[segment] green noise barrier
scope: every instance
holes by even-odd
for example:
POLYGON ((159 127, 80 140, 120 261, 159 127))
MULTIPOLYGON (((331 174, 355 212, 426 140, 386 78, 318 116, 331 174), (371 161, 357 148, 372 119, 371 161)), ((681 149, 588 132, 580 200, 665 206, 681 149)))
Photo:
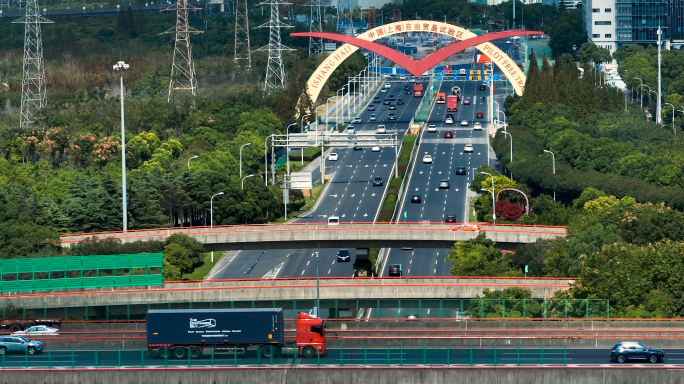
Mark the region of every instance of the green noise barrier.
POLYGON ((0 292, 106 287, 114 287, 148 285, 163 285, 163 253, 140 254, 99 255, 37 258, 0 260, 0 292))

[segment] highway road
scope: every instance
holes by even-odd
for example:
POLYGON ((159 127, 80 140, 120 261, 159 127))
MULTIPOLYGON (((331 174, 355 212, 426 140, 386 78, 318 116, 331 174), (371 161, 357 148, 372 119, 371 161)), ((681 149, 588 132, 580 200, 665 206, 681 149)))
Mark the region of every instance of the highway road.
MULTIPOLYGON (((311 222, 326 222, 329 216, 339 216, 341 222, 373 222, 377 217, 395 160, 395 148, 381 148, 379 152, 372 152, 369 147, 356 152, 350 148, 337 148, 332 150, 340 156, 337 161, 326 161, 326 174, 330 175, 331 181, 322 194, 313 210, 305 217, 300 217, 292 221, 296 223, 311 222), (373 187, 372 182, 376 176, 382 177, 385 184, 381 187, 373 187)), ((352 276, 355 257, 355 249, 350 249, 352 255, 350 263, 338 263, 336 259, 337 249, 290 249, 229 252, 217 265, 207 279, 261 278, 284 277, 316 277, 316 251, 319 251, 319 276, 334 277, 352 276)), ((413 85, 415 83, 397 82, 384 92, 378 91, 377 95, 382 100, 392 95, 404 101, 404 105, 397 105, 395 101, 396 110, 391 110, 381 103, 369 103, 375 106, 376 111, 371 111, 365 106, 360 113, 362 124, 353 124, 357 132, 374 132, 379 124, 385 124, 388 133, 396 132, 400 142, 403 137, 410 121, 421 100, 405 94, 403 87, 407 84, 413 85), (397 120, 387 120, 388 113, 395 113, 397 120), (376 113, 377 121, 369 121, 372 113, 376 113)))
MULTIPOLYGON (((414 167, 410 175, 409 185, 401 205, 398 221, 409 222, 417 222, 425 220, 432 222, 444 222, 446 214, 455 214, 457 222, 468 222, 467 191, 479 165, 487 164, 488 149, 487 130, 490 124, 486 120, 490 97, 489 86, 480 91, 479 86, 483 82, 447 79, 441 83, 440 91, 449 95, 453 86, 459 86, 461 90, 458 111, 452 113, 455 117, 453 125, 445 125, 446 104, 435 104, 427 123, 436 125, 437 133, 423 132, 414 167), (438 189, 439 183, 443 179, 449 179, 450 189, 438 189), (472 154, 463 153, 463 148, 466 143, 473 144, 474 150, 472 154), (410 197, 414 194, 421 194, 422 203, 411 203, 410 197), (457 166, 467 167, 467 175, 455 175, 457 166), (426 153, 433 157, 433 164, 423 164, 422 159, 426 153), (473 128, 473 121, 479 121, 484 129, 476 132, 473 128), (452 131, 455 137, 450 139, 443 136, 446 131, 452 131), (485 119, 479 119, 475 117, 477 112, 484 112, 485 119), (468 120, 468 127, 460 127, 461 120, 468 120), (464 105, 463 101, 467 97, 471 98, 471 105, 464 105)), ((444 259, 451 249, 415 249, 409 250, 391 249, 379 275, 385 276, 390 264, 402 264, 402 271, 405 276, 450 276, 451 263, 444 259)), ((495 96, 502 108, 506 87, 495 88, 495 96)), ((494 42, 505 51, 514 46, 505 41, 494 42)), ((510 49, 514 60, 520 59, 518 49, 510 49)), ((494 167, 494 154, 490 147, 490 166, 494 167)), ((495 73, 502 74, 497 69, 495 73)))
MULTIPOLYGON (((571 348, 565 349, 561 346, 531 346, 479 347, 413 346, 409 347, 393 346, 329 347, 325 355, 319 358, 305 359, 299 357, 295 360, 293 356, 280 356, 269 359, 258 358, 256 348, 239 355, 215 353, 212 359, 211 352, 197 359, 167 360, 156 357, 149 357, 145 347, 134 349, 98 349, 96 353, 94 349, 58 349, 31 356, 20 354, 7 354, 2 356, 3 368, 24 369, 64 368, 125 367, 169 367, 252 366, 276 366, 280 367, 303 366, 371 366, 381 367, 392 366, 497 366, 564 366, 620 366, 609 361, 609 349, 581 348, 571 348)), ((640 366, 649 367, 665 365, 675 367, 684 366, 684 349, 665 349, 666 358, 664 363, 652 364, 644 362, 628 362, 625 366, 640 366)))

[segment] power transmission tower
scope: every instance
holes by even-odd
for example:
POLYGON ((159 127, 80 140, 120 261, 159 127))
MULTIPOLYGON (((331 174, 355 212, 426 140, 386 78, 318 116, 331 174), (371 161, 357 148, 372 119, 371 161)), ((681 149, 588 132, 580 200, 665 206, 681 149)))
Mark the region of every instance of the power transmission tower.
POLYGON ((269 22, 259 27, 269 27, 269 44, 259 49, 259 51, 268 50, 268 60, 264 88, 265 92, 269 92, 274 89, 285 89, 286 79, 282 55, 282 51, 291 51, 292 49, 281 44, 280 28, 290 28, 292 27, 280 21, 279 14, 279 6, 292 4, 282 0, 266 0, 259 5, 270 5, 271 12, 269 22))
POLYGON ((188 11, 199 9, 193 6, 187 4, 187 0, 177 0, 177 3, 165 9, 167 11, 175 10, 177 14, 176 27, 163 32, 166 34, 175 33, 175 43, 173 60, 168 91, 168 97, 167 101, 175 100, 176 93, 187 92, 191 93, 193 105, 195 96, 197 91, 197 82, 192 55, 190 36, 201 32, 189 26, 188 19, 188 11))
MULTIPOLYGON (((313 0, 305 5, 311 7, 311 17, 310 32, 322 32, 321 4, 321 0, 313 0)), ((318 38, 311 37, 309 44, 309 55, 322 53, 324 51, 324 47, 322 39, 318 38)))
POLYGON ((25 16, 12 22, 14 23, 25 23, 25 28, 24 49, 21 104, 20 127, 25 128, 34 122, 33 114, 39 109, 45 106, 46 102, 45 77, 41 31, 41 23, 53 23, 39 14, 38 0, 28 0, 26 3, 26 11, 25 16))
POLYGON ((5 10, 9 11, 10 9, 10 0, 0 0, 0 10, 5 10))
POLYGON ((249 31, 248 12, 247 0, 235 0, 235 14, 236 18, 235 29, 235 54, 234 59, 237 66, 251 69, 251 57, 249 31))

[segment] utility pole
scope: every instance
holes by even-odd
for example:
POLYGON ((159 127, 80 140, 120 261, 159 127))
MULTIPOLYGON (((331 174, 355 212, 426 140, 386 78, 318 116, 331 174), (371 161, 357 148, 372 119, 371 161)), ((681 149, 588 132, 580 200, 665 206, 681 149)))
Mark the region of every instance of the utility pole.
POLYGON ((188 19, 188 10, 197 10, 198 8, 187 4, 187 0, 177 0, 176 4, 167 8, 166 11, 176 10, 177 14, 176 27, 168 30, 164 34, 175 33, 175 43, 173 59, 169 85, 167 102, 175 101, 176 93, 185 92, 189 92, 192 99, 192 104, 194 108, 194 100, 197 90, 197 82, 196 75, 192 58, 192 50, 190 40, 190 35, 202 33, 189 26, 188 19))
POLYGON ((245 68, 250 71, 251 67, 251 56, 249 30, 248 13, 249 10, 247 4, 247 0, 236 0, 235 5, 235 14, 236 18, 235 27, 235 39, 234 60, 237 66, 245 68))
MULTIPOLYGON (((350 30, 349 35, 353 36, 353 30, 352 11, 350 3, 350 0, 337 0, 338 22, 338 30, 340 29, 339 25, 341 21, 342 22, 347 24, 350 30)), ((342 32, 346 34, 346 30, 342 32)))
POLYGON ((279 7, 283 5, 289 5, 290 3, 283 0, 266 0, 258 4, 270 6, 270 18, 269 22, 260 26, 263 28, 269 28, 269 44, 259 49, 259 51, 268 50, 268 59, 266 71, 266 75, 264 85, 264 91, 268 93, 272 90, 277 89, 284 89, 286 82, 286 75, 283 62, 282 51, 291 51, 292 49, 281 44, 281 39, 280 28, 291 28, 291 26, 281 22, 279 15, 279 7))
POLYGON ((20 128, 26 128, 34 122, 34 113, 46 105, 45 73, 43 57, 43 52, 41 30, 41 24, 46 23, 54 23, 39 14, 39 9, 38 0, 27 0, 25 10, 25 16, 11 23, 24 23, 25 25, 22 88, 20 122, 20 128))

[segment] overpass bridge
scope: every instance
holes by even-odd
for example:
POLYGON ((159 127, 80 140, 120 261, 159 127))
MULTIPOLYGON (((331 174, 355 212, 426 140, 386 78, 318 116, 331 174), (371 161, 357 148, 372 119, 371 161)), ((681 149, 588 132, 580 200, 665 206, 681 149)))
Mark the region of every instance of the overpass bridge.
MULTIPOLYGON (((26 292, 11 292, 0 297, 4 307, 10 304, 39 313, 50 308, 63 309, 69 307, 69 313, 73 314, 78 312, 74 307, 90 309, 118 306, 126 307, 124 312, 137 305, 141 311, 155 304, 170 308, 190 303, 198 308, 210 307, 209 303, 250 302, 266 302, 275 306, 277 302, 292 301, 311 302, 316 299, 316 278, 294 279, 272 279, 209 281, 167 283, 162 287, 154 286, 131 287, 126 289, 108 288, 95 288, 26 292)), ((551 296, 555 291, 568 289, 574 280, 570 278, 507 278, 483 277, 479 278, 456 277, 452 278, 320 278, 320 300, 348 301, 405 300, 432 300, 467 299, 482 295, 484 289, 501 290, 512 287, 518 287, 531 290, 533 299, 541 299, 551 296)))
POLYGON ((295 223, 293 224, 276 224, 175 228, 167 228, 143 230, 60 235, 62 246, 67 247, 74 243, 94 238, 115 238, 124 243, 153 240, 162 240, 176 233, 183 233, 203 243, 206 251, 325 248, 452 248, 455 242, 473 239, 482 231, 502 249, 512 249, 521 244, 534 242, 538 239, 552 239, 568 235, 566 227, 477 224, 464 225, 444 223, 355 223, 332 225, 325 223, 295 223))

